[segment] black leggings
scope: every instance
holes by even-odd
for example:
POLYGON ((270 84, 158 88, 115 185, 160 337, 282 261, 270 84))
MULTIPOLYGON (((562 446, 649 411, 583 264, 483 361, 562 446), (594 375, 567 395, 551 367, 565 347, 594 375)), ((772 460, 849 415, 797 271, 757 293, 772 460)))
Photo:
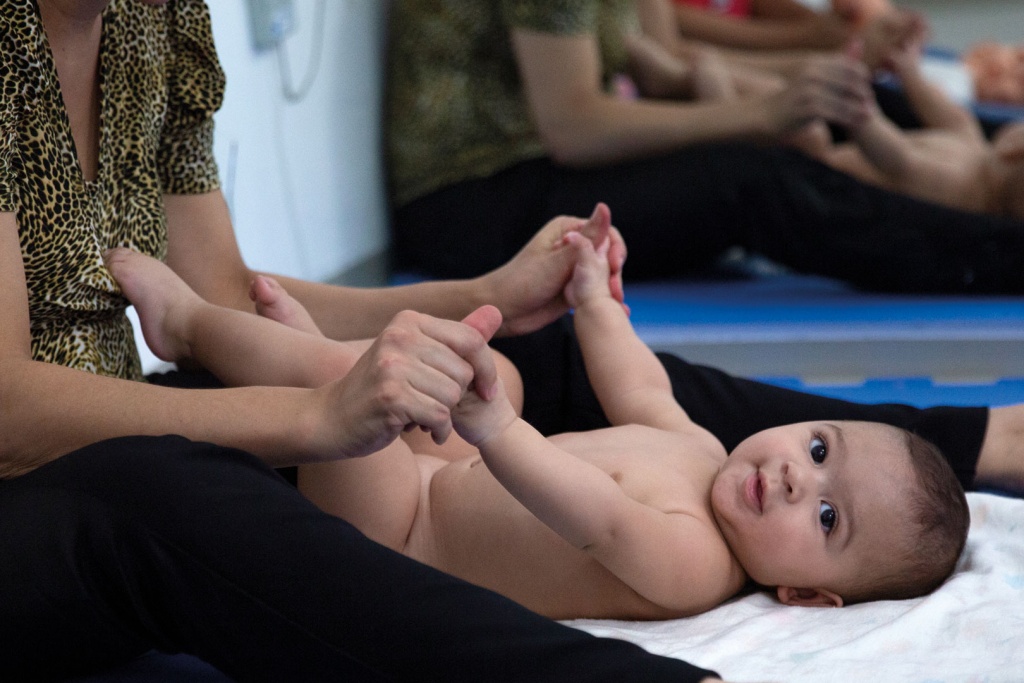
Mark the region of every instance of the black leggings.
POLYGON ((95 444, 0 485, 0 670, 4 681, 43 681, 103 669, 154 648, 197 655, 241 683, 251 681, 589 681, 615 683, 628 680, 694 682, 710 674, 678 660, 653 656, 623 641, 597 638, 539 616, 506 599, 426 567, 370 541, 344 521, 321 512, 261 461, 242 452, 170 437, 127 437, 95 444))
POLYGON ((747 144, 722 144, 695 147, 669 155, 613 166, 583 170, 563 168, 543 159, 525 162, 487 178, 463 182, 416 200, 394 212, 395 266, 439 278, 476 276, 506 262, 546 221, 558 214, 587 216, 599 200, 608 204, 629 248, 626 281, 671 277, 692 273, 711 265, 728 248, 739 245, 800 271, 840 278, 864 288, 892 291, 943 292, 1024 292, 1024 224, 1012 220, 955 211, 868 186, 796 152, 747 144))

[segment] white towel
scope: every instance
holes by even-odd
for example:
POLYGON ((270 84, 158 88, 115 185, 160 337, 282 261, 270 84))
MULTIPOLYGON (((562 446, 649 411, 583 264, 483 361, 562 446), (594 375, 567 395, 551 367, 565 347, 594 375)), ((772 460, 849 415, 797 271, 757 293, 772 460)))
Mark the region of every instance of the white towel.
POLYGON ((873 602, 836 609, 786 607, 766 592, 739 598, 703 615, 665 622, 628 622, 608 620, 575 620, 566 623, 592 633, 631 641, 654 653, 679 658, 717 671, 729 682, 775 681, 821 683, 832 681, 860 681, 871 683, 1021 683, 1024 679, 1024 500, 972 492, 968 497, 973 519, 966 549, 953 576, 933 594, 914 600, 873 602))

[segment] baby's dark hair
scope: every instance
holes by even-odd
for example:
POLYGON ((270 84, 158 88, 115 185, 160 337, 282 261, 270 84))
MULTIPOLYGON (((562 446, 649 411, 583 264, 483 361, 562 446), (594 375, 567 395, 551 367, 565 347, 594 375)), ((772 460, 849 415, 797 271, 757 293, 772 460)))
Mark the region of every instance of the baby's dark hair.
POLYGON ((951 467, 939 449, 929 441, 908 431, 901 430, 916 480, 910 494, 908 532, 914 541, 907 544, 901 556, 885 558, 875 566, 867 569, 858 585, 844 592, 845 603, 916 598, 934 591, 951 575, 965 546, 970 522, 970 514, 965 494, 951 467))

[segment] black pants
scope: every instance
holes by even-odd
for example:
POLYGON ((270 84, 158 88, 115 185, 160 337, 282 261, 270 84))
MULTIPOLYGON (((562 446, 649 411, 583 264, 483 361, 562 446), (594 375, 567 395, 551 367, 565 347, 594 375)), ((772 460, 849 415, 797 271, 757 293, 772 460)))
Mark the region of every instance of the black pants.
POLYGON ((121 663, 152 648, 195 654, 239 681, 607 681, 697 681, 709 674, 678 660, 653 656, 623 641, 599 639, 543 618, 495 594, 459 581, 373 543, 345 522, 320 512, 270 468, 245 453, 171 437, 130 437, 95 444, 0 485, 0 673, 4 681, 52 680, 121 663))
POLYGON ((396 267, 438 277, 475 277, 506 262, 548 219, 560 214, 587 216, 599 200, 607 203, 629 249, 626 281, 679 276, 710 266, 727 248, 740 245, 799 271, 840 278, 867 289, 921 292, 1024 292, 1024 223, 952 210, 871 187, 791 150, 743 144, 697 146, 671 155, 585 171, 558 167, 545 158, 526 162, 484 179, 468 181, 433 193, 396 210, 393 221, 396 267))

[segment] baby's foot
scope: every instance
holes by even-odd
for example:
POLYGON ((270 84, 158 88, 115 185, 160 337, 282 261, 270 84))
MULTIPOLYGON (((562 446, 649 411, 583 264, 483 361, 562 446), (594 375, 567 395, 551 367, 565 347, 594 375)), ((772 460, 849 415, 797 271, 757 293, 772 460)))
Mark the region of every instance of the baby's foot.
POLYGON ((263 317, 274 320, 294 329, 322 336, 322 333, 306 309, 296 300, 273 278, 263 275, 258 275, 253 280, 250 286, 249 296, 254 303, 258 314, 263 317))
POLYGON ((145 340, 155 355, 162 360, 173 362, 189 357, 190 348, 185 336, 180 332, 187 329, 187 321, 195 305, 203 303, 201 298, 165 264, 153 258, 127 248, 115 248, 107 252, 104 256, 107 267, 119 285, 125 297, 134 305, 139 316, 145 340))

